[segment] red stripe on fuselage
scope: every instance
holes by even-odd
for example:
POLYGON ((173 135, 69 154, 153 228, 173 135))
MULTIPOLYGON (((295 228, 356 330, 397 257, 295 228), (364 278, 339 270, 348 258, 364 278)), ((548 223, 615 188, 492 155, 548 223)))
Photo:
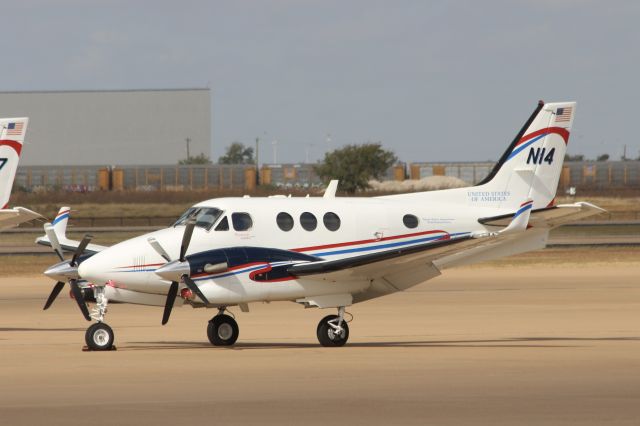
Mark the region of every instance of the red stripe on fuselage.
POLYGON ((8 146, 12 148, 16 151, 17 155, 20 156, 22 147, 22 144, 14 140, 0 140, 0 146, 8 146))
POLYGON ((358 245, 365 244, 374 243, 382 241, 386 241, 403 238, 407 238, 417 236, 439 233, 444 233, 446 238, 448 238, 448 232, 441 230, 432 230, 428 231, 399 235, 395 236, 385 237, 378 239, 361 240, 357 241, 338 243, 325 245, 306 247, 298 248, 294 248, 290 250, 293 251, 298 252, 313 251, 323 249, 342 247, 354 245, 358 245))
POLYGON ((560 127, 550 127, 541 129, 524 136, 520 140, 516 146, 518 146, 526 142, 531 139, 544 134, 557 134, 561 136, 566 144, 568 144, 569 132, 567 129, 560 127))

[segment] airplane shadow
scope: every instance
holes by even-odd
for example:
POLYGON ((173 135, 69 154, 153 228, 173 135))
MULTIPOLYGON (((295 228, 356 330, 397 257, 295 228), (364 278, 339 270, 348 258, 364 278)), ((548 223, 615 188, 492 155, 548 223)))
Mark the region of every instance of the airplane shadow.
POLYGON ((50 332, 72 331, 85 331, 85 328, 52 328, 42 327, 38 328, 34 327, 0 327, 0 332, 15 332, 30 331, 47 332, 52 331, 50 332))
MULTIPOLYGON (((583 342, 630 341, 640 341, 640 337, 512 337, 514 338, 467 340, 428 340, 360 342, 348 343, 344 348, 426 348, 447 347, 470 348, 562 348, 584 346, 578 343, 583 342)), ((321 349, 318 343, 259 342, 239 342, 230 347, 214 347, 209 342, 165 341, 155 341, 153 342, 130 342, 125 346, 120 346, 118 350, 161 350, 184 349, 229 350, 235 351, 250 350, 281 349, 321 349)))

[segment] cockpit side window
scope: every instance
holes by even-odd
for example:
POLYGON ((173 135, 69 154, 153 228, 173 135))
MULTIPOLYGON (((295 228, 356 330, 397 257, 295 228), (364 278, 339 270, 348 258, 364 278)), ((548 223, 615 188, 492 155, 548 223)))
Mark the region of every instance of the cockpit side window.
POLYGON ((229 223, 226 215, 219 223, 216 227, 215 230, 216 231, 228 231, 229 229, 229 223))
POLYGON ((186 224, 187 220, 191 217, 195 217, 196 221, 196 227, 202 228, 208 231, 222 214, 221 210, 216 208, 202 207, 191 207, 174 223, 174 227, 186 224))
POLYGON ((250 215, 247 213, 241 212, 243 213, 235 213, 231 214, 233 226, 235 231, 245 231, 251 229, 253 223, 250 215))

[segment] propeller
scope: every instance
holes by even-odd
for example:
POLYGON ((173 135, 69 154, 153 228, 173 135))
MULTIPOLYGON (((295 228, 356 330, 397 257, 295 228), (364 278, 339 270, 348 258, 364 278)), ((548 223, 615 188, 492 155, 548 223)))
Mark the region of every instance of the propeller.
POLYGON ((203 301, 207 306, 209 302, 198 286, 190 277, 190 267, 186 259, 186 255, 193 233, 196 223, 195 215, 192 214, 187 220, 181 243, 179 256, 178 260, 172 261, 168 254, 157 240, 153 237, 148 239, 149 243, 159 255, 167 261, 167 265, 162 267, 164 274, 171 278, 171 285, 168 292, 162 319, 162 325, 165 325, 168 321, 171 313, 178 293, 179 283, 175 278, 180 277, 187 287, 203 301))
MULTIPOLYGON (((78 260, 82 255, 89 243, 93 237, 88 234, 85 235, 75 251, 70 261, 67 263, 64 258, 62 248, 52 225, 48 223, 44 226, 45 233, 49 240, 54 251, 60 259, 61 263, 54 265, 44 273, 50 276, 67 279, 75 300, 83 315, 86 320, 90 322, 91 318, 80 287, 78 284, 78 274, 77 270, 78 264, 78 260)), ((54 286, 42 310, 47 310, 53 303, 63 288, 66 282, 59 280, 54 286)))

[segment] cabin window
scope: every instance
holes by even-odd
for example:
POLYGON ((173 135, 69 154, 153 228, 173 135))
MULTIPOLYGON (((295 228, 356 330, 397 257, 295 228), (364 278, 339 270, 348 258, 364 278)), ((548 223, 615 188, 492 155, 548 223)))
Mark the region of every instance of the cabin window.
POLYGON ((251 217, 248 213, 232 213, 232 219, 233 227, 235 231, 245 231, 250 230, 253 224, 251 217))
POLYGON ((341 221, 338 215, 332 212, 328 212, 324 214, 323 219, 324 224, 327 229, 331 231, 335 231, 339 229, 340 227, 341 221))
POLYGON ((276 220, 277 224, 280 229, 287 232, 293 229, 294 223, 293 217, 289 214, 285 212, 281 212, 277 214, 276 220))
POLYGON ((195 226, 203 229, 210 230, 213 225, 219 218, 222 214, 221 210, 216 208, 200 207, 191 207, 173 224, 174 227, 182 225, 186 225, 187 220, 191 217, 195 217, 196 221, 195 226))
POLYGON ((229 229, 229 223, 226 215, 219 223, 216 227, 215 230, 216 231, 228 231, 229 229))
POLYGON ((415 228, 417 227, 419 222, 418 218, 415 215, 407 214, 403 216, 403 221, 404 225, 408 228, 415 228))
POLYGON ((305 212, 301 214, 300 219, 300 223, 303 228, 304 229, 308 231, 312 231, 316 229, 317 225, 317 220, 315 216, 311 213, 307 212, 305 212))

